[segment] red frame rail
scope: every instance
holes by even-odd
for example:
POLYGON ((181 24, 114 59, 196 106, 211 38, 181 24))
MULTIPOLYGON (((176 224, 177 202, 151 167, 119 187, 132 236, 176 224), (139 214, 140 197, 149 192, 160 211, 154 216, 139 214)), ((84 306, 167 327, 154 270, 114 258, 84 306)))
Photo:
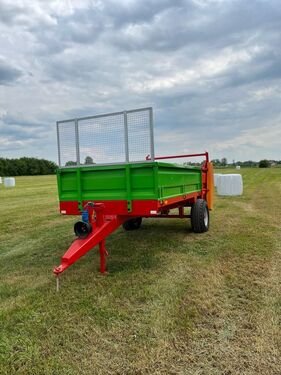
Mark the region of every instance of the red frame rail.
MULTIPOLYGON (((209 156, 208 152, 204 152, 206 153, 189 154, 174 155, 162 156, 154 157, 154 160, 169 159, 181 158, 196 157, 201 156, 205 156, 206 160, 206 162, 209 162, 209 156)), ((146 160, 151 160, 151 159, 150 155, 147 155, 146 158, 146 160)))

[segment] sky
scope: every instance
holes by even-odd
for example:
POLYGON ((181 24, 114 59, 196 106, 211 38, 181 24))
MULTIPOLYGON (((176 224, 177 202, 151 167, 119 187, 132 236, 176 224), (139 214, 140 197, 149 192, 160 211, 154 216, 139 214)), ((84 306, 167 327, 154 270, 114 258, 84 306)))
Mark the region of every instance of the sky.
POLYGON ((44 0, 38 1, 0 0, 0 157, 32 156, 57 161, 56 121, 71 118, 149 106, 153 106, 156 155, 209 151, 212 159, 226 157, 229 161, 271 159, 281 159, 281 0, 144 0, 62 1, 44 0))

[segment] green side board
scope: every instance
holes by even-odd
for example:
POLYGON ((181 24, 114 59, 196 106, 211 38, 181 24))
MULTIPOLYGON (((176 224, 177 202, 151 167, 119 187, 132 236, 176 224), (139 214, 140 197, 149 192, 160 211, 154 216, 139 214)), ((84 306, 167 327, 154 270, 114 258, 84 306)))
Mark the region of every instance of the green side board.
POLYGON ((168 163, 156 162, 145 162, 143 163, 134 163, 107 165, 85 166, 70 168, 62 168, 57 171, 59 197, 60 201, 106 200, 126 200, 129 202, 132 200, 143 200, 158 199, 160 200, 200 191, 202 186, 201 171, 200 167, 182 166, 168 163))

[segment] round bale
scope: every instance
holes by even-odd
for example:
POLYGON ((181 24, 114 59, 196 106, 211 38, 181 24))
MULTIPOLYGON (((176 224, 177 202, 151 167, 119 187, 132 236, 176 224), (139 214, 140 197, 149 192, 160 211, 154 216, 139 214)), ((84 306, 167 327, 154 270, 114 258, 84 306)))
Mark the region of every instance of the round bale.
POLYGON ((243 183, 242 176, 239 174, 224 174, 219 177, 217 188, 217 191, 218 195, 227 196, 235 196, 242 195, 243 191, 243 183))
POLYGON ((15 178, 13 177, 8 177, 4 178, 4 186, 7 187, 14 187, 15 185, 15 178))

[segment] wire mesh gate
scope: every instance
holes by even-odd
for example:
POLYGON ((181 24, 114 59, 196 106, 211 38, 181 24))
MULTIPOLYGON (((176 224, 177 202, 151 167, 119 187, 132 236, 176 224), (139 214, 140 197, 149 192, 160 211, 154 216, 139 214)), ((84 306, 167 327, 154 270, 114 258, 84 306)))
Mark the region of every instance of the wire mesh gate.
POLYGON ((144 161, 147 155, 150 155, 150 161, 154 160, 153 114, 152 108, 150 107, 119 112, 60 121, 57 122, 57 136, 59 167, 65 167, 79 165, 105 164, 144 161))

